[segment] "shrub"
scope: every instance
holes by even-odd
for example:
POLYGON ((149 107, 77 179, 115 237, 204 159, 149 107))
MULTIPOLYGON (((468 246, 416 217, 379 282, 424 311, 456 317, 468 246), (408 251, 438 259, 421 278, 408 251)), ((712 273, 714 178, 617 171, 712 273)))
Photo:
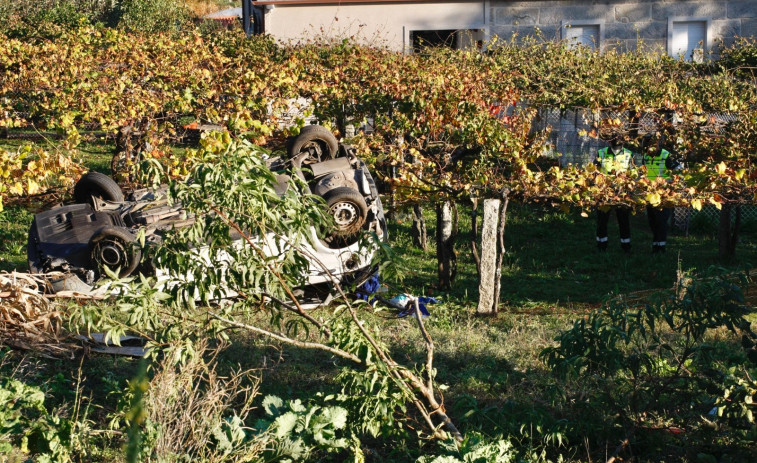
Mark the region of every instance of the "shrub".
POLYGON ((119 5, 118 26, 127 30, 151 33, 167 31, 180 31, 187 23, 190 17, 189 12, 183 3, 172 0, 124 0, 119 5))
POLYGON ((70 420, 63 418, 56 413, 49 412, 45 406, 45 393, 37 387, 28 385, 13 379, 5 379, 0 384, 0 459, 5 462, 8 457, 13 462, 17 456, 21 462, 22 455, 33 455, 36 461, 69 461, 71 450, 71 441, 76 424, 70 420))
POLYGON ((169 0, 89 0, 85 1, 73 0, 0 0, 0 30, 10 36, 19 38, 42 37, 56 37, 66 30, 74 29, 82 23, 94 24, 98 23, 126 28, 126 30, 152 33, 166 31, 179 31, 189 20, 192 13, 186 6, 186 2, 169 0))
POLYGON ((74 0, 0 0, 0 30, 12 37, 57 36, 61 30, 73 28, 82 21, 93 20, 97 15, 92 7, 92 4, 101 3, 96 0, 85 4, 74 0))
POLYGON ((217 370, 216 358, 222 347, 209 349, 205 340, 191 346, 194 353, 184 363, 176 365, 172 356, 168 355, 156 365, 156 375, 147 383, 144 373, 131 381, 129 389, 122 398, 122 411, 114 418, 113 425, 118 426, 122 418, 130 424, 133 430, 136 425, 138 433, 130 432, 130 447, 136 447, 155 456, 158 461, 248 461, 259 455, 268 444, 266 435, 254 435, 242 425, 252 409, 252 403, 257 395, 258 379, 248 371, 239 371, 223 377, 217 370))
MULTIPOLYGON (((714 331, 743 334, 745 346, 753 345, 755 337, 747 317, 749 312, 738 284, 746 284, 746 278, 729 275, 722 269, 711 269, 701 277, 680 279, 676 291, 638 307, 619 297, 575 323, 573 327, 556 337, 558 345, 544 350, 541 354, 550 368, 560 377, 583 378, 583 382, 596 381, 605 389, 590 401, 596 418, 597 410, 604 410, 606 427, 625 430, 627 445, 655 445, 661 434, 658 430, 668 430, 671 436, 680 429, 704 433, 715 423, 731 433, 731 449, 734 455, 753 445, 753 437, 746 435, 739 442, 740 428, 753 429, 757 388, 745 355, 732 352, 731 346, 720 346, 707 336, 714 331), (716 411, 722 418, 714 416, 716 411)), ((588 421, 590 415, 578 416, 576 422, 588 421)), ((618 448, 618 454, 625 445, 618 448)))

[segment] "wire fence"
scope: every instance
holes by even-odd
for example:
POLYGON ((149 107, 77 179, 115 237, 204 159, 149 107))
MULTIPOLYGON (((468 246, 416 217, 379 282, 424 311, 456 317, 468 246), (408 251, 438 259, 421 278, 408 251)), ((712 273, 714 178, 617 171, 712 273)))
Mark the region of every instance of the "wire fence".
MULTIPOLYGON (((561 110, 549 108, 540 108, 533 123, 533 129, 537 131, 549 130, 549 147, 546 154, 558 160, 561 166, 573 165, 584 166, 593 161, 598 150, 608 145, 608 143, 596 137, 588 135, 595 126, 600 114, 587 110, 561 110)), ((690 228, 710 229, 717 226, 719 219, 719 210, 713 206, 705 206, 699 211, 688 208, 676 208, 673 217, 673 226, 687 233, 690 228)), ((644 114, 637 122, 639 133, 651 133, 656 130, 657 122, 654 115, 644 114)), ((742 223, 757 226, 757 205, 742 206, 742 223)), ((602 118, 610 117, 619 119, 624 125, 630 125, 627 114, 623 112, 601 114, 602 118)), ((732 121, 733 116, 726 114, 711 114, 711 118, 722 124, 732 121)), ((640 154, 634 153, 634 161, 635 165, 641 165, 640 154)))

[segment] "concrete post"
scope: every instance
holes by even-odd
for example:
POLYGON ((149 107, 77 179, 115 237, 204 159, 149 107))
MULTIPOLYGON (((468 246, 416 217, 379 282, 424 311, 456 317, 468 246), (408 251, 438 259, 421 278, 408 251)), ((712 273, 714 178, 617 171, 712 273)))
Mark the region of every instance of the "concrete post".
POLYGON ((489 314, 494 313, 495 309, 494 304, 498 298, 495 292, 499 287, 496 281, 498 273, 496 268, 497 264, 498 238, 498 223, 500 214, 501 200, 497 199, 486 199, 484 202, 483 222, 481 236, 481 263, 479 289, 479 297, 477 313, 482 314, 489 314))

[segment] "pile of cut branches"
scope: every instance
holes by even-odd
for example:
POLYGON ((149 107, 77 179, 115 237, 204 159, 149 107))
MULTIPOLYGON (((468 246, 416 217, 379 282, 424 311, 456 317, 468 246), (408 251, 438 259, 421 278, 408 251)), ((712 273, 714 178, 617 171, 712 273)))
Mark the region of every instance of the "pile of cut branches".
POLYGON ((67 337, 62 328, 62 318, 58 307, 58 303, 45 296, 40 289, 45 285, 41 275, 33 275, 15 272, 9 273, 3 271, 0 275, 0 342, 14 348, 39 351, 56 356, 70 354, 72 346, 62 342, 67 337))

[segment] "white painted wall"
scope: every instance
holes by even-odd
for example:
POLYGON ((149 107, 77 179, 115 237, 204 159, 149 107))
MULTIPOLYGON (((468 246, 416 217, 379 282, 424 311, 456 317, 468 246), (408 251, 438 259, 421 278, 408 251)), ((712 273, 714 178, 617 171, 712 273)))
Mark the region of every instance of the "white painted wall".
POLYGON ((488 29, 488 0, 454 2, 410 4, 404 3, 398 4, 298 5, 289 6, 278 4, 266 12, 265 21, 266 32, 282 42, 296 42, 324 36, 337 39, 354 37, 362 43, 378 46, 385 46, 398 51, 407 51, 411 48, 410 33, 415 30, 481 30, 476 40, 483 40, 488 29))

